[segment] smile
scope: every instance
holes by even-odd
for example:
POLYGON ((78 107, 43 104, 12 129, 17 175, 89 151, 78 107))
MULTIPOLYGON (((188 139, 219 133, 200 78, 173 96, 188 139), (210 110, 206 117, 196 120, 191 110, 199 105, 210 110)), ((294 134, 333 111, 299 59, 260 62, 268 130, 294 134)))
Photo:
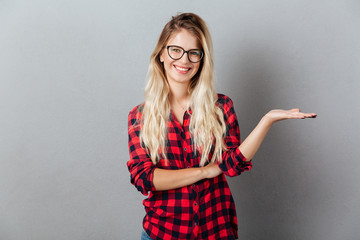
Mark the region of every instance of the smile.
POLYGON ((179 65, 174 65, 175 69, 176 69, 180 72, 182 73, 186 73, 192 68, 183 67, 177 66, 179 65))

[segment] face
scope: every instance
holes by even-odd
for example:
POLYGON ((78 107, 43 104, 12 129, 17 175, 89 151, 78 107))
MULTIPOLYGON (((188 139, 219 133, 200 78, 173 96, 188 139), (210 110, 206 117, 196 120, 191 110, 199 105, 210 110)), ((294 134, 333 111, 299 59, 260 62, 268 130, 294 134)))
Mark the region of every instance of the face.
MULTIPOLYGON (((168 54, 166 47, 162 51, 160 55, 160 61, 163 62, 164 67, 167 78, 170 84, 175 82, 180 83, 189 84, 191 79, 198 71, 200 66, 200 62, 194 63, 190 62, 186 52, 179 60, 173 60, 168 54)), ((199 43, 197 38, 185 29, 183 29, 178 32, 173 34, 170 38, 166 46, 172 45, 180 46, 186 51, 193 49, 201 49, 201 45, 199 43)))

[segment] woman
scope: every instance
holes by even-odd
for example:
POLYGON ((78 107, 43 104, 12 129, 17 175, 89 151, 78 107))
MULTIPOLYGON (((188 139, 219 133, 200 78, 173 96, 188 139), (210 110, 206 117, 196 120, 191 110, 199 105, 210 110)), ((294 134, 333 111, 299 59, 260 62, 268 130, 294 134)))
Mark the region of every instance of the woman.
POLYGON ((129 113, 129 145, 130 159, 127 164, 131 177, 131 181, 141 193, 149 197, 143 201, 146 212, 143 222, 142 239, 237 239, 237 220, 234 202, 225 176, 236 176, 252 167, 251 159, 255 154, 272 124, 280 120, 317 117, 315 113, 302 113, 299 109, 283 110, 273 110, 267 113, 241 145, 239 128, 232 101, 228 96, 215 93, 213 79, 213 53, 211 37, 205 23, 198 15, 185 13, 174 17, 164 27, 150 60, 148 82, 145 91, 145 103, 137 106, 129 113))

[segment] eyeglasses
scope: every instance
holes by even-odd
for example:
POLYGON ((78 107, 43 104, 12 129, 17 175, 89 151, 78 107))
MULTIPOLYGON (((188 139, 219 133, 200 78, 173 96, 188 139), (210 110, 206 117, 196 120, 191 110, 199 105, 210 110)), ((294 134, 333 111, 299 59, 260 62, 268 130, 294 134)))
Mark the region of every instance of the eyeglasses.
POLYGON ((198 49, 191 49, 187 51, 185 51, 182 47, 173 45, 166 46, 169 57, 173 59, 174 60, 178 60, 182 58, 185 53, 187 53, 188 60, 193 63, 195 63, 199 62, 203 58, 204 54, 202 50, 198 49))

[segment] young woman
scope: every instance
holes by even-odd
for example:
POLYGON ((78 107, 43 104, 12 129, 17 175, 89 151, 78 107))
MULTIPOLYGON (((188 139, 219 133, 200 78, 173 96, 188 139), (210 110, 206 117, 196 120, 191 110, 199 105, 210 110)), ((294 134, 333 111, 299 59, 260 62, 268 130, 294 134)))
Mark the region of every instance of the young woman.
POLYGON ((150 196, 143 201, 146 212, 143 222, 142 239, 237 239, 237 220, 234 202, 225 176, 236 176, 252 168, 251 159, 257 151, 272 124, 283 119, 299 119, 316 117, 315 113, 303 113, 297 108, 289 110, 272 110, 263 116, 259 123, 241 145, 239 128, 232 100, 227 96, 215 93, 213 79, 213 55, 212 42, 206 23, 198 16, 190 12, 174 16, 164 27, 150 61, 147 85, 145 91, 145 102, 135 107, 129 114, 128 130, 130 159, 127 163, 131 178, 131 182, 142 194, 150 196))

